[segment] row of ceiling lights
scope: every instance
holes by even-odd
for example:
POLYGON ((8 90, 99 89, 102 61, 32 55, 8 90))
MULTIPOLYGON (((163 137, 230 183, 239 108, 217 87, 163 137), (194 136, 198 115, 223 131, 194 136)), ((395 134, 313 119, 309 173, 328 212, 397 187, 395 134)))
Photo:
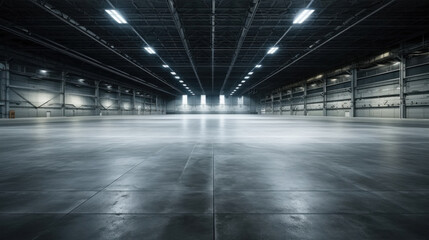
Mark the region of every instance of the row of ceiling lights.
MULTIPOLYGON (((251 75, 253 75, 255 68, 259 68, 262 66, 261 63, 265 57, 267 55, 271 55, 275 53, 280 48, 276 46, 272 46, 274 47, 269 48, 267 52, 262 59, 262 60, 259 61, 257 65, 253 68, 251 70, 244 78, 235 88, 230 94, 231 97, 236 91, 240 89, 241 86, 245 83, 247 79, 249 79, 251 75)), ((304 9, 300 11, 294 19, 293 24, 300 24, 304 22, 314 11, 313 9, 304 9)))
MULTIPOLYGON (((155 50, 151 47, 149 46, 145 46, 144 49, 147 53, 152 54, 150 55, 156 54, 161 60, 163 62, 162 67, 165 68, 169 69, 171 75, 173 75, 175 79, 177 79, 190 94, 195 95, 191 89, 187 85, 177 74, 169 65, 165 63, 161 57, 157 55, 155 50)), ((117 23, 122 24, 127 24, 127 22, 125 19, 117 10, 113 9, 107 9, 105 10, 117 23)))

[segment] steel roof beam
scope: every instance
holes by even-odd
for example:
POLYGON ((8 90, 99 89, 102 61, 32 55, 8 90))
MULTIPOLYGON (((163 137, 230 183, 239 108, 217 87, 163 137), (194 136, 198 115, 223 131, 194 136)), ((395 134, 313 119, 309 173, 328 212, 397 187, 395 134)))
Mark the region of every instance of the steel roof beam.
POLYGON ((255 16, 258 7, 260 2, 260 0, 252 0, 252 4, 248 10, 245 23, 243 28, 242 29, 239 40, 238 41, 237 46, 233 55, 232 60, 224 80, 221 88, 220 93, 222 94, 227 81, 228 80, 233 68, 238 56, 245 39, 255 16))
POLYGON ((181 94, 184 94, 181 90, 176 87, 149 70, 127 55, 122 53, 112 45, 111 45, 94 33, 78 23, 78 22, 74 20, 51 5, 46 4, 44 1, 36 0, 29 0, 37 6, 49 13, 63 22, 67 24, 95 41, 110 51, 114 53, 133 65, 134 66, 142 70, 159 81, 165 84, 175 90, 181 94))
POLYGON ((52 41, 36 35, 25 29, 21 29, 5 23, 4 21, 0 21, 0 29, 8 32, 28 40, 61 53, 79 60, 100 68, 107 71, 130 80, 144 85, 151 88, 174 96, 176 95, 157 86, 144 80, 129 74, 113 67, 100 62, 90 57, 70 49, 62 45, 52 41))
POLYGON ((305 57, 316 50, 323 46, 327 43, 334 39, 353 27, 380 11, 391 4, 397 0, 390 0, 390 1, 384 4, 370 13, 347 27, 326 40, 320 44, 312 48, 308 48, 306 52, 294 60, 283 65, 283 66, 272 72, 266 77, 248 88, 247 88, 241 92, 245 93, 251 90, 267 80, 281 72, 305 57))
POLYGON ((174 0, 167 0, 168 5, 171 13, 173 15, 173 19, 182 42, 194 73, 202 92, 202 94, 205 94, 205 92, 200 79, 197 72, 196 67, 193 60, 191 52, 189 48, 188 40, 186 39, 182 24, 181 23, 177 10, 175 6, 174 0))

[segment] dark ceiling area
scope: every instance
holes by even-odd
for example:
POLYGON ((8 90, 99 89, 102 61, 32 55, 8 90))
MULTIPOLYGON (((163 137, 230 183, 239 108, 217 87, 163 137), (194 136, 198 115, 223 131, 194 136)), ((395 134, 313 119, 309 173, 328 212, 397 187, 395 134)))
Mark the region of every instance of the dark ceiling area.
POLYGON ((429 28, 429 1, 415 0, 318 0, 309 1, 287 0, 114 0, 51 0, 47 1, 29 0, 0 0, 0 36, 8 42, 25 42, 26 51, 41 54, 48 48, 59 55, 68 55, 78 60, 93 61, 94 66, 102 65, 112 73, 120 72, 124 78, 145 84, 149 88, 169 95, 194 94, 230 94, 250 71, 254 72, 234 94, 244 94, 250 91, 267 92, 284 85, 290 84, 368 56, 375 55, 398 46, 402 42, 426 33, 429 28), (303 24, 293 24, 294 19, 303 8, 315 9, 314 13, 303 24), (106 13, 106 9, 117 9, 126 20, 128 24, 118 24, 106 13), (267 55, 267 50, 273 46, 280 47, 275 54, 267 55), (157 54, 150 54, 143 48, 150 46, 157 54), (259 63, 261 68, 253 68, 259 63))

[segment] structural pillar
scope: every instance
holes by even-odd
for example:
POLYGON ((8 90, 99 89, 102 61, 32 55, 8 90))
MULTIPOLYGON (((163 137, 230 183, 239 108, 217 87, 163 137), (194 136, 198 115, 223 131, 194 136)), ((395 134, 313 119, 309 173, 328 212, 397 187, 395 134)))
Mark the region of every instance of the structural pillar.
POLYGON ((307 116, 307 83, 304 83, 304 87, 303 85, 304 91, 303 99, 304 109, 304 116, 307 116))
POLYGON ((155 111, 158 115, 159 113, 158 100, 158 96, 155 96, 155 111))
POLYGON ((153 114, 152 113, 152 96, 150 96, 150 100, 149 109, 149 115, 153 114))
POLYGON ((293 115, 293 89, 289 90, 291 91, 290 94, 290 115, 293 115))
POLYGON ((117 98, 118 98, 117 100, 118 104, 119 114, 122 115, 122 105, 121 92, 121 88, 122 87, 118 86, 118 91, 117 98))
POLYGON ((274 97, 272 93, 271 96, 271 106, 272 112, 271 110, 273 116, 274 114, 274 97))
POLYGON ((8 61, 6 61, 4 65, 4 68, 2 72, 3 73, 1 78, 0 87, 0 95, 2 98, 2 112, 3 118, 9 118, 9 95, 10 75, 10 71, 9 73, 10 67, 8 61))
POLYGON ((146 103, 146 97, 144 93, 143 94, 142 96, 143 100, 143 104, 142 102, 143 106, 142 109, 143 107, 143 113, 141 114, 145 115, 146 103))
POLYGON ((322 92, 323 96, 323 116, 327 116, 327 80, 325 77, 323 84, 323 94, 322 92))
POLYGON ((61 104, 61 108, 62 116, 65 117, 66 115, 66 94, 65 90, 66 86, 66 72, 62 71, 61 74, 61 98, 62 96, 61 104))
POLYGON ((99 87, 100 81, 95 81, 95 101, 94 99, 95 107, 95 113, 96 115, 100 115, 100 104, 99 91, 99 87))
POLYGON ((400 70, 399 85, 399 89, 400 107, 399 105, 400 111, 400 118, 406 118, 406 98, 405 94, 406 80, 406 59, 402 56, 400 59, 400 70))
POLYGON ((355 117, 356 113, 356 109, 355 105, 356 101, 356 96, 357 78, 357 70, 355 67, 353 70, 352 68, 351 80, 350 95, 351 99, 350 106, 350 117, 355 117))
POLYGON ((282 93, 284 92, 280 91, 279 102, 280 100, 279 105, 279 115, 282 115, 282 93))
POLYGON ((136 110, 136 92, 137 91, 133 90, 132 103, 132 115, 135 115, 136 113, 135 114, 136 110))

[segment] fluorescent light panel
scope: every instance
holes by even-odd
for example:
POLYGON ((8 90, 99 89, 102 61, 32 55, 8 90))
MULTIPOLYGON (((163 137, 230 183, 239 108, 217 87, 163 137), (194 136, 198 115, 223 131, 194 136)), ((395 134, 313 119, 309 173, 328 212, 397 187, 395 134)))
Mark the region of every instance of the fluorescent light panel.
POLYGON ((244 79, 249 79, 249 76, 245 76, 244 79))
POLYGON ((165 64, 161 66, 165 67, 163 68, 168 68, 170 66, 165 64))
POLYGON ((169 72, 173 75, 176 75, 176 72, 169 72))
POLYGON ((249 72, 248 75, 253 75, 253 72, 249 72))
POLYGON ((144 47, 145 50, 150 54, 155 54, 156 52, 150 47, 144 47))
POLYGON ((268 51, 267 53, 270 54, 274 54, 278 49, 278 47, 271 47, 268 51))
POLYGON ((254 67, 256 68, 261 68, 263 66, 259 64, 254 67))
POLYGON ((293 22, 293 24, 300 24, 304 22, 314 11, 313 9, 305 9, 301 11, 295 18, 293 22))
POLYGON ((176 79, 180 79, 180 77, 179 76, 175 76, 176 79))
POLYGON ((107 9, 105 10, 117 23, 122 24, 126 24, 127 22, 117 10, 111 9, 107 9))

